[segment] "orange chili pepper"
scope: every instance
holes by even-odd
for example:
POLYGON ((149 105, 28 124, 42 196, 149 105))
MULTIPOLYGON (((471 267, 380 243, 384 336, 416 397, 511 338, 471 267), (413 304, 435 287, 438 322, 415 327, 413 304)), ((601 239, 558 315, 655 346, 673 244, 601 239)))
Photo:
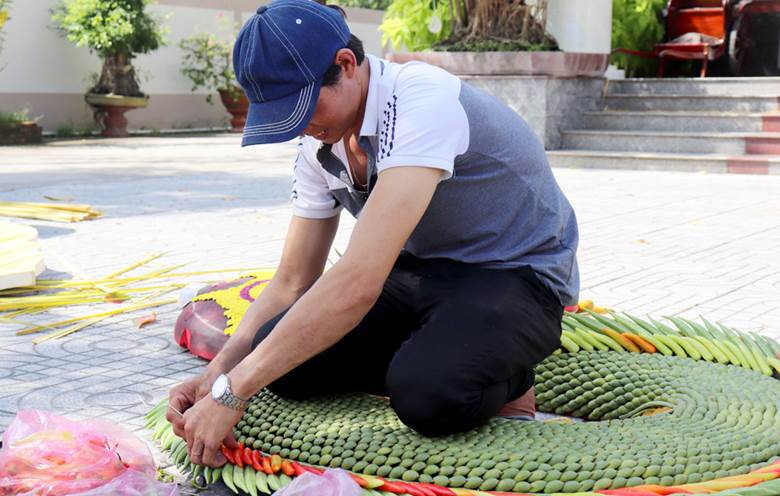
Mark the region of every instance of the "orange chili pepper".
POLYGON ((641 337, 637 335, 632 333, 625 332, 621 334, 629 339, 643 351, 649 353, 654 353, 657 351, 654 345, 650 343, 641 337))
POLYGON ((235 463, 239 468, 243 468, 244 465, 243 460, 243 450, 241 446, 240 446, 236 448, 235 449, 233 453, 235 463))
POLYGON ((282 460, 281 470, 285 475, 290 476, 294 476, 295 474, 295 470, 292 465, 290 461, 286 460, 282 460))
POLYGON ((274 473, 269 458, 264 456, 261 461, 263 472, 269 475, 274 473))
POLYGON ((281 468, 282 462, 282 458, 277 454, 275 454, 271 456, 271 460, 270 460, 273 471, 275 473, 279 472, 281 468))

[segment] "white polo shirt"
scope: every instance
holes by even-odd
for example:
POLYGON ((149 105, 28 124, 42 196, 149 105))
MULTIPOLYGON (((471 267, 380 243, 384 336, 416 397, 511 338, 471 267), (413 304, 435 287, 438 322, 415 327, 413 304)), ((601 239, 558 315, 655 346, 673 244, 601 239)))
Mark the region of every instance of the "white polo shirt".
MULTIPOLYGON (((368 138, 375 152, 374 157, 369 156, 370 186, 375 183, 377 173, 390 167, 423 166, 439 168, 444 171, 443 180, 452 176, 455 156, 465 153, 469 142, 469 125, 463 106, 457 104, 461 81, 447 72, 423 63, 393 64, 370 55, 366 55, 370 68, 370 78, 364 117, 359 136, 368 138), (399 98, 404 104, 399 108, 399 98), (430 111, 435 108, 435 114, 430 111)), ((347 176, 339 177, 324 171, 316 155, 322 143, 309 135, 301 139, 295 169, 293 195, 293 210, 295 215, 307 218, 326 218, 338 214, 343 206, 334 200, 332 191, 346 188, 354 191, 353 182, 348 166, 344 171, 347 176)), ((343 141, 338 141, 330 150, 345 165, 348 161, 343 141)))
POLYGON ((354 188, 343 141, 329 146, 311 137, 301 138, 294 170, 292 201, 294 216, 318 219, 336 216, 344 207, 357 218, 376 182, 377 174, 390 167, 421 166, 441 169, 444 173, 428 208, 403 249, 420 258, 447 258, 494 268, 506 268, 530 265, 564 305, 575 303, 579 289, 579 277, 576 260, 578 232, 575 214, 553 177, 543 146, 523 119, 497 99, 469 85, 442 69, 419 62, 396 64, 368 55, 370 78, 365 111, 359 142, 367 155, 368 193, 354 188))

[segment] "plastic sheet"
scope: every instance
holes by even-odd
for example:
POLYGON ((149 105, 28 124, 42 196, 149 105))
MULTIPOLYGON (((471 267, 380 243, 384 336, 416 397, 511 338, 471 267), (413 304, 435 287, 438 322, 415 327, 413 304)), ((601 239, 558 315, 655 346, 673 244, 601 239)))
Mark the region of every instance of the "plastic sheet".
POLYGON ((344 471, 339 469, 329 469, 321 476, 311 473, 306 473, 294 479, 290 485, 275 493, 275 496, 362 496, 362 490, 358 484, 344 471))
POLYGON ((96 419, 73 421, 44 411, 30 410, 19 412, 3 435, 3 446, 0 452, 0 496, 21 495, 51 496, 83 494, 91 496, 108 495, 134 496, 140 494, 158 496, 172 496, 178 494, 177 486, 157 482, 155 464, 145 443, 121 427, 108 422, 96 419))

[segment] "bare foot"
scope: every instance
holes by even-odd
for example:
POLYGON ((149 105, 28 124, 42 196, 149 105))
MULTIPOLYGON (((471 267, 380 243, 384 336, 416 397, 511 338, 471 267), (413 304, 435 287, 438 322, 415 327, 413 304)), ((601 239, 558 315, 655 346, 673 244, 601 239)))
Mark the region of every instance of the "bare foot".
POLYGON ((534 418, 536 410, 535 405, 535 390, 533 385, 528 391, 518 398, 506 404, 497 415, 500 416, 527 416, 531 418, 534 418))

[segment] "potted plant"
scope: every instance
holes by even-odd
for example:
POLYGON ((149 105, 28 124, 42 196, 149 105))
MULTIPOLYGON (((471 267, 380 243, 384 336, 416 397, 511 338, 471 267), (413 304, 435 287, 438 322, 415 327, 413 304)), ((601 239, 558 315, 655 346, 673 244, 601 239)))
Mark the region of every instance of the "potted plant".
POLYGON ((52 17, 68 40, 80 47, 85 45, 103 59, 102 71, 96 84, 87 92, 85 99, 95 110, 95 120, 105 137, 127 137, 127 122, 124 113, 135 108, 146 107, 149 98, 141 91, 132 60, 136 55, 151 52, 164 44, 164 30, 159 19, 146 11, 152 0, 63 0, 52 10, 52 17))
POLYGON ((192 92, 202 88, 209 92, 205 99, 213 105, 213 92, 218 93, 224 106, 232 116, 230 129, 234 132, 242 132, 245 125, 249 102, 243 91, 238 84, 232 64, 232 42, 221 40, 212 34, 202 33, 189 38, 182 39, 179 45, 184 53, 181 71, 193 83, 192 92))
POLYGON ((390 6, 380 28, 383 32, 383 43, 390 41, 396 47, 405 47, 411 52, 390 54, 387 58, 396 61, 420 60, 437 65, 459 75, 544 75, 560 77, 585 76, 601 76, 607 68, 608 55, 560 52, 556 40, 546 30, 549 0, 427 0, 422 2, 414 0, 395 0, 390 6))
POLYGON ((0 145, 19 145, 37 143, 42 141, 42 128, 37 124, 36 119, 31 119, 28 115, 28 111, 25 109, 20 111, 10 112, 4 112, 0 111, 0 145))

